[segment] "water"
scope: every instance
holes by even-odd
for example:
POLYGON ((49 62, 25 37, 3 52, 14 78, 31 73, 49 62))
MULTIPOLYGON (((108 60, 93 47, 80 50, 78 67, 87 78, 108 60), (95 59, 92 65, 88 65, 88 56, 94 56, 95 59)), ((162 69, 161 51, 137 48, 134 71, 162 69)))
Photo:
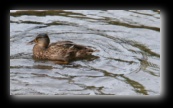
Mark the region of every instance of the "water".
POLYGON ((160 95, 161 84, 160 67, 160 55, 161 51, 160 46, 160 27, 161 23, 159 11, 147 10, 104 10, 106 11, 98 10, 55 10, 47 11, 49 10, 27 11, 11 10, 10 13, 10 95, 160 95), (33 60, 32 55, 32 51, 33 45, 27 45, 27 43, 35 38, 38 33, 46 33, 49 35, 51 42, 66 40, 72 41, 76 43, 94 47, 100 51, 93 54, 93 55, 99 57, 94 59, 87 59, 74 61, 67 65, 60 65, 50 61, 33 60))

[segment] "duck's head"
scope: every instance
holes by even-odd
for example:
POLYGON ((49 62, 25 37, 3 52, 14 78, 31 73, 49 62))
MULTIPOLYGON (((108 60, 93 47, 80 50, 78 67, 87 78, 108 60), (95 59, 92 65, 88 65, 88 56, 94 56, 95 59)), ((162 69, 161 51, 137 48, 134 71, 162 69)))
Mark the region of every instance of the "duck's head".
POLYGON ((50 42, 50 40, 47 34, 45 33, 40 33, 42 34, 38 34, 36 38, 28 43, 29 44, 34 44, 35 42, 35 44, 40 46, 41 47, 48 47, 48 46, 50 42))

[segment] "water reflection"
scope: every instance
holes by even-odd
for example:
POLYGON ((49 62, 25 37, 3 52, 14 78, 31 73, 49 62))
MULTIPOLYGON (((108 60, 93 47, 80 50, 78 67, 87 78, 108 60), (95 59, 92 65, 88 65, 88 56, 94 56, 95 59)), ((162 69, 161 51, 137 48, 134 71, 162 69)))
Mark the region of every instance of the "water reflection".
POLYGON ((49 11, 45 10, 35 11, 29 11, 11 11, 10 14, 10 94, 13 95, 83 95, 159 95, 160 93, 160 26, 160 13, 150 10, 144 11, 146 10, 131 10, 127 11, 121 10, 109 10, 105 11, 97 10, 83 11, 85 10, 53 10, 49 11), (51 41, 53 42, 65 40, 72 41, 79 44, 94 47, 100 51, 85 59, 81 60, 76 60, 67 65, 58 65, 51 61, 36 60, 32 58, 32 47, 25 44, 33 39, 38 33, 48 33, 51 41))

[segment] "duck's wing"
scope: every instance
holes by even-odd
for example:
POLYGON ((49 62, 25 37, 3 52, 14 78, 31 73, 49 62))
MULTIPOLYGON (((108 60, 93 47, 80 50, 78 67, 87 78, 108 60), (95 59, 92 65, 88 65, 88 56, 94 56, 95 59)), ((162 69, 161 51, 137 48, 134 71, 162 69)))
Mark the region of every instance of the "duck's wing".
POLYGON ((79 49, 77 50, 83 49, 87 49, 87 47, 85 46, 76 44, 70 41, 58 41, 58 42, 50 44, 49 47, 59 47, 73 49, 79 49))
POLYGON ((72 44, 74 42, 68 41, 59 41, 54 43, 53 43, 48 46, 52 46, 61 45, 68 44, 72 44))
POLYGON ((72 42, 70 41, 57 41, 59 42, 51 43, 49 46, 49 48, 55 47, 56 49, 56 47, 67 48, 71 46, 71 45, 75 43, 72 42))

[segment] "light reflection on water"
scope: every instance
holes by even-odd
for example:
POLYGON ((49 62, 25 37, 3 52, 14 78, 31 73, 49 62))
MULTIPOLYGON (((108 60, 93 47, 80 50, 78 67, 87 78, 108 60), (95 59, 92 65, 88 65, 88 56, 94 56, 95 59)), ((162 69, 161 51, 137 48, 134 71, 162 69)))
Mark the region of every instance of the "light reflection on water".
POLYGON ((144 11, 125 11, 121 10, 115 11, 116 10, 100 11, 101 10, 93 11, 68 10, 62 11, 52 10, 50 11, 11 11, 10 16, 10 94, 13 95, 159 95, 160 93, 160 13, 150 10, 144 11), (67 40, 93 47, 101 51, 93 54, 99 58, 80 60, 74 61, 67 65, 59 65, 49 61, 44 61, 34 60, 32 57, 32 50, 33 46, 26 45, 26 43, 33 39, 39 33, 48 33, 48 34, 52 43, 61 40, 67 40))

